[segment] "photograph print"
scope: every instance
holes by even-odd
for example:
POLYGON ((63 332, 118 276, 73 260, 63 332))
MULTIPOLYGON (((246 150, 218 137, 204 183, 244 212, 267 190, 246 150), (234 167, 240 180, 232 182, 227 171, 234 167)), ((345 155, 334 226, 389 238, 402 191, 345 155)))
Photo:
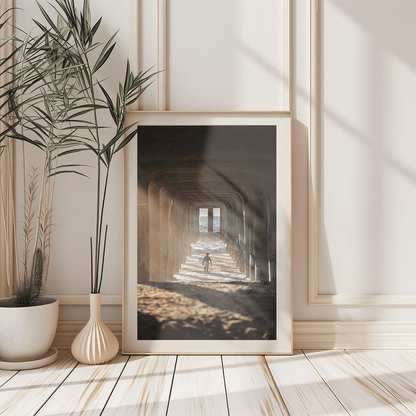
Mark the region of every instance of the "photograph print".
POLYGON ((138 125, 137 141, 137 341, 161 340, 165 341, 178 340, 218 341, 237 340, 276 340, 278 331, 277 310, 277 165, 277 127, 273 125, 138 125))

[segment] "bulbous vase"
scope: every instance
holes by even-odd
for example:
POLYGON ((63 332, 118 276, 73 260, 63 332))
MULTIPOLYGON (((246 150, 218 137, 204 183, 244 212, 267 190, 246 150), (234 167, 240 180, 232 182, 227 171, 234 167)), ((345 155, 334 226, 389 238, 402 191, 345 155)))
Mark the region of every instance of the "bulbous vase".
POLYGON ((90 293, 90 317, 88 322, 76 337, 72 343, 71 347, 71 351, 75 359, 84 364, 92 365, 105 363, 113 359, 117 354, 119 350, 119 344, 117 339, 110 329, 104 323, 101 318, 101 293, 90 293))

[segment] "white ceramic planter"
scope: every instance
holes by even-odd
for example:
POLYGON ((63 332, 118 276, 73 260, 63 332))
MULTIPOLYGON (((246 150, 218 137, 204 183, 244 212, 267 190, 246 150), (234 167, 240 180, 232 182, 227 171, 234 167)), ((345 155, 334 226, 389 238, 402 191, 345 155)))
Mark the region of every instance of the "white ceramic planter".
POLYGON ((14 307, 8 306, 11 302, 11 298, 2 298, 0 301, 0 358, 5 361, 12 362, 32 361, 37 360, 45 355, 48 351, 54 339, 57 327, 59 311, 59 300, 51 298, 43 298, 41 305, 26 307, 14 307))

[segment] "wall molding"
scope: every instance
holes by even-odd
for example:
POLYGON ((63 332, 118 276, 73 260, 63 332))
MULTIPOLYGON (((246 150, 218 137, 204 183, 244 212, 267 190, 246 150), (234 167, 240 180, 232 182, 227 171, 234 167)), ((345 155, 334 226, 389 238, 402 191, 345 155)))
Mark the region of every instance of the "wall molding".
MULTIPOLYGON (((157 70, 156 78, 156 109, 159 111, 167 111, 167 99, 168 95, 167 84, 167 57, 168 53, 167 48, 168 44, 167 23, 167 0, 157 0, 157 53, 157 62, 156 66, 157 70)), ((131 0, 131 17, 130 34, 129 57, 131 64, 131 68, 135 74, 141 72, 140 51, 140 22, 141 4, 140 0, 131 0)), ((138 102, 129 107, 129 111, 134 111, 141 110, 140 101, 140 96, 138 102)))
MULTIPOLYGON (((156 77, 155 75, 156 87, 156 111, 167 111, 167 99, 168 95, 167 84, 167 47, 168 43, 167 32, 167 0, 157 0, 157 44, 156 46, 157 50, 156 77)), ((137 74, 142 70, 140 56, 140 40, 141 36, 140 23, 142 8, 140 0, 131 0, 131 14, 129 54, 129 59, 132 71, 137 74)), ((137 111, 141 110, 140 96, 138 101, 129 107, 129 111, 137 111)))
POLYGON ((157 15, 158 22, 157 25, 157 47, 158 57, 157 70, 159 71, 157 75, 157 110, 162 111, 167 111, 167 60, 167 12, 167 0, 158 0, 157 15))
MULTIPOLYGON (((321 349, 325 350, 340 349, 390 349, 394 350, 405 349, 414 349, 416 344, 416 322, 358 321, 295 321, 293 327, 294 349, 321 349)), ((87 322, 85 321, 59 321, 56 335, 53 346, 59 349, 70 349, 73 340, 87 322)), ((109 321, 105 324, 114 332, 121 346, 122 330, 122 321, 109 321)))
POLYGON ((319 304, 318 281, 319 272, 318 265, 318 246, 319 242, 318 223, 318 216, 319 212, 318 201, 318 181, 319 177, 318 164, 318 141, 319 137, 318 114, 319 64, 319 56, 318 52, 319 42, 318 0, 312 0, 310 4, 310 98, 309 107, 310 111, 309 118, 309 124, 310 130, 308 146, 308 241, 308 300, 309 304, 319 304))
POLYGON ((283 24, 283 100, 284 110, 292 111, 293 96, 292 96, 294 89, 293 89, 291 73, 293 68, 292 61, 292 41, 293 37, 292 28, 292 21, 293 17, 292 12, 292 0, 283 0, 283 17, 284 15, 283 24))
MULTIPOLYGON (((168 27, 168 4, 167 0, 157 0, 157 62, 156 66, 158 72, 156 76, 156 110, 161 111, 168 111, 168 53, 169 38, 168 27)), ((283 108, 279 111, 291 111, 293 89, 291 86, 291 69, 292 65, 291 58, 292 4, 292 0, 283 0, 283 13, 284 17, 283 22, 283 60, 284 64, 283 75, 283 108)), ((139 18, 141 11, 140 0, 131 0, 131 7, 130 44, 129 50, 130 60, 132 64, 132 69, 137 73, 141 70, 140 65, 139 40, 141 35, 140 31, 139 18)), ((140 110, 140 104, 135 104, 131 107, 131 111, 140 110)))
POLYGON ((323 0, 311 0, 310 8, 310 130, 308 148, 308 271, 308 304, 315 305, 358 306, 366 307, 375 306, 416 307, 416 296, 396 295, 361 295, 319 294, 319 263, 318 259, 319 235, 319 198, 320 194, 319 183, 319 174, 320 123, 321 112, 320 107, 320 87, 321 81, 320 54, 320 18, 320 5, 323 0))
MULTIPOLYGON (((140 56, 139 49, 138 45, 140 45, 140 29, 139 31, 141 10, 139 0, 131 0, 130 11, 131 9, 131 24, 129 42, 129 60, 131 69, 134 74, 138 74, 140 71, 140 56)), ((140 110, 140 97, 136 102, 129 106, 129 111, 136 111, 140 110)))

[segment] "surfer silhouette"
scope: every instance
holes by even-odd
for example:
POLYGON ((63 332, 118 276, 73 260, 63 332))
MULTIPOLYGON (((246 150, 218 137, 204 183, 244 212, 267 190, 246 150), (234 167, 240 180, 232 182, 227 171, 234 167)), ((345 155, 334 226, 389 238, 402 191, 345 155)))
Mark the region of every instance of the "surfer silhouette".
POLYGON ((212 266, 212 261, 210 257, 209 256, 209 252, 206 252, 205 254, 205 258, 204 256, 202 264, 204 267, 204 272, 209 272, 209 267, 210 263, 212 266))

